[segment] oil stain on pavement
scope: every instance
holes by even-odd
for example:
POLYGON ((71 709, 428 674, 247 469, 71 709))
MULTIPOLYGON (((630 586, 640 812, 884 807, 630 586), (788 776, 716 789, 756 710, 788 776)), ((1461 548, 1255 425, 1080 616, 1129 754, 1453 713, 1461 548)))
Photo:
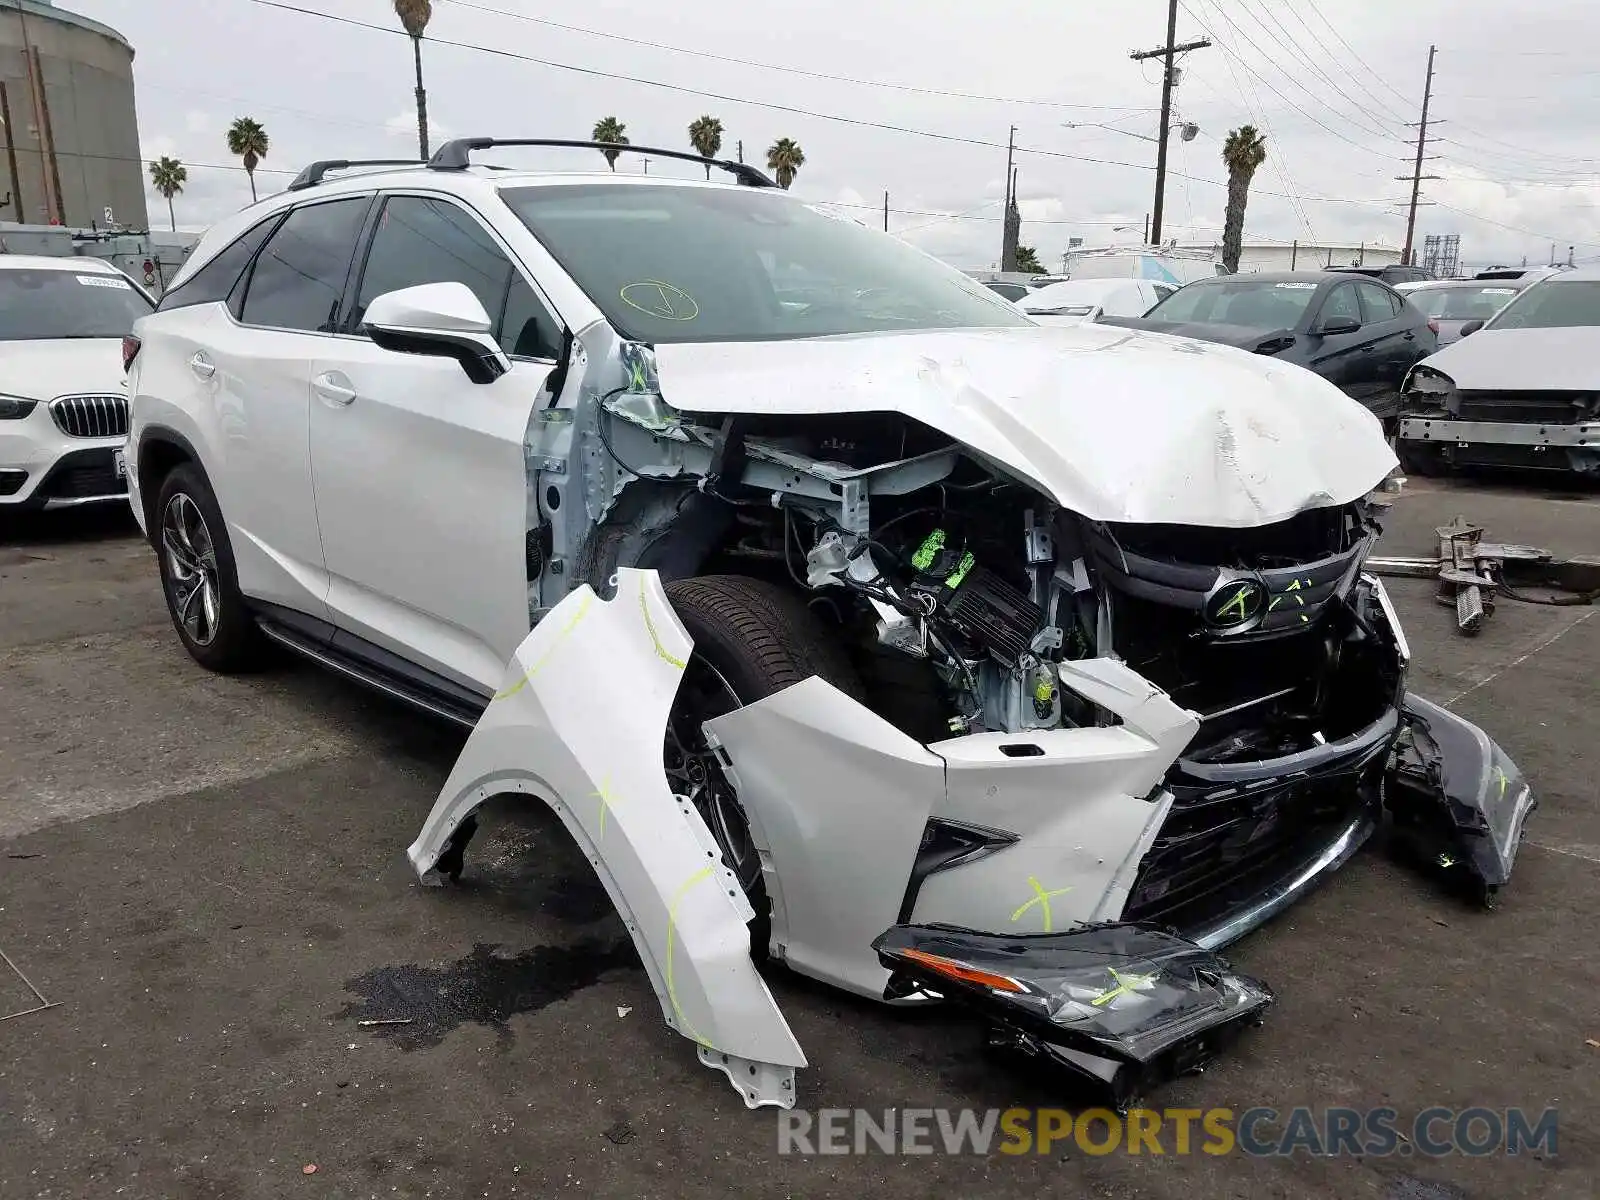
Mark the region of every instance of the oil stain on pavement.
POLYGON ((372 1023, 366 1030, 407 1051, 437 1046, 450 1031, 470 1022, 494 1028, 503 1042, 511 1041, 510 1017, 535 1012, 593 985, 609 970, 638 967, 637 953, 629 940, 603 941, 588 939, 568 945, 539 946, 510 957, 500 953, 501 946, 478 942, 470 955, 441 967, 406 965, 376 968, 348 981, 345 989, 363 998, 346 1004, 334 1015, 338 1019, 372 1023))

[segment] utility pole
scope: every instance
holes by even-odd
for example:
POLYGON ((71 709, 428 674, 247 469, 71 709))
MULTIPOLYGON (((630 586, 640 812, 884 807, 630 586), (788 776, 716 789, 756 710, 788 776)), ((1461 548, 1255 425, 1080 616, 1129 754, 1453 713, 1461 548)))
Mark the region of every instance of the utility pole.
POLYGON ((884 194, 883 211, 883 231, 887 233, 889 228, 889 192, 886 190, 884 194))
POLYGON ((1004 272, 1016 271, 1016 249, 1019 238, 1017 224, 1013 219, 1015 204, 1015 171, 1013 166, 1015 143, 1016 125, 1011 125, 1008 135, 1005 202, 1002 224, 1002 245, 999 269, 1004 272))
MULTIPOLYGON (((1420 184, 1423 180, 1422 169, 1425 153, 1436 47, 1430 45, 1413 174, 1411 178, 1412 188, 1402 260, 1403 265, 1413 265, 1415 223, 1420 191, 1420 184)), ((1434 179, 1438 176, 1429 176, 1425 178, 1434 179)))
POLYGON ((1166 37, 1164 45, 1157 49, 1132 52, 1129 58, 1138 61, 1161 57, 1164 62, 1154 200, 1149 232, 1145 240, 1148 245, 1158 245, 1161 238, 1172 104, 1172 96, 1175 80, 1175 58, 1178 54, 1211 46, 1210 39, 1200 38, 1180 45, 1175 43, 1178 0, 1169 0, 1166 37))
POLYGON ((737 141, 737 161, 742 164, 744 161, 742 147, 742 140, 737 141))

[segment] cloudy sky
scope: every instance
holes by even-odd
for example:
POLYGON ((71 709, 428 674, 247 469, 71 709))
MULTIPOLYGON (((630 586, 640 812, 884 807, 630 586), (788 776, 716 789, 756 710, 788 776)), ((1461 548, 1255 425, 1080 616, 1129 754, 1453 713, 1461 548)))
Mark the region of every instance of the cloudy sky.
MULTIPOLYGON (((634 143, 686 149, 686 124, 708 112, 727 127, 725 150, 759 162, 775 137, 794 137, 807 155, 794 190, 878 221, 888 191, 891 229, 964 267, 988 266, 998 257, 1008 129, 1015 125, 1025 241, 1052 263, 1074 236, 1093 246, 1137 238, 1152 202, 1154 145, 1140 139, 1158 128, 1159 64, 1130 61, 1129 51, 1159 45, 1166 29, 1163 0, 1095 4, 1057 0, 788 0, 746 5, 726 0, 592 0, 580 6, 541 0, 437 0, 423 55, 435 132, 586 138, 597 117, 616 115, 634 143)), ((1177 114, 1201 129, 1191 142, 1173 142, 1166 234, 1203 243, 1217 238, 1225 202, 1220 147, 1228 129, 1249 121, 1268 132, 1269 158, 1252 187, 1246 239, 1400 245, 1411 161, 1429 43, 1438 43, 1433 116, 1439 122, 1417 234, 1460 233, 1465 261, 1545 261, 1552 245, 1600 261, 1600 62, 1600 7, 1585 0, 1524 0, 1512 10, 1487 0, 1181 0, 1177 38, 1214 43, 1183 58, 1177 114)), ((191 179, 178 204, 180 224, 197 228, 248 201, 248 185, 224 147, 224 129, 236 115, 256 117, 272 138, 257 181, 271 191, 311 158, 403 155, 416 152, 411 51, 387 0, 281 0, 200 0, 67 0, 63 5, 116 27, 134 42, 143 152, 184 159, 191 179)), ((551 166, 593 166, 591 156, 543 155, 551 166)))

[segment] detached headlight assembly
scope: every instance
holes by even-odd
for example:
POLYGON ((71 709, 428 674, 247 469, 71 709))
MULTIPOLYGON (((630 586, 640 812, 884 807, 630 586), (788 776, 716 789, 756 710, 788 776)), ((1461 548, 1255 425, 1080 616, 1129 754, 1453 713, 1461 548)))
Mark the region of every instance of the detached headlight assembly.
POLYGON ((25 418, 32 412, 38 402, 31 399, 0 393, 0 420, 13 420, 25 418))

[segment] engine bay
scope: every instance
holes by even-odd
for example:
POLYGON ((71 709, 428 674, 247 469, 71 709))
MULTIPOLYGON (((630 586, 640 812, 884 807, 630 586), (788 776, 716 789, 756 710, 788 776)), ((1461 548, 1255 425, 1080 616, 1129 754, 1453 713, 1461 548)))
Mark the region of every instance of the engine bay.
POLYGON ((1092 522, 1059 506, 1036 488, 913 420, 890 412, 827 417, 725 418, 662 414, 625 401, 595 414, 605 452, 628 478, 671 480, 672 515, 714 507, 726 531, 691 557, 694 570, 763 576, 797 592, 851 650, 879 714, 924 742, 975 732, 1010 732, 1111 723, 1114 718, 1059 685, 1060 662, 1102 656, 1119 658, 1203 719, 1189 757, 1212 764, 1274 758, 1334 741, 1368 726, 1398 702, 1403 671, 1383 614, 1359 570, 1379 531, 1365 501, 1304 511, 1285 521, 1244 529, 1092 522))

